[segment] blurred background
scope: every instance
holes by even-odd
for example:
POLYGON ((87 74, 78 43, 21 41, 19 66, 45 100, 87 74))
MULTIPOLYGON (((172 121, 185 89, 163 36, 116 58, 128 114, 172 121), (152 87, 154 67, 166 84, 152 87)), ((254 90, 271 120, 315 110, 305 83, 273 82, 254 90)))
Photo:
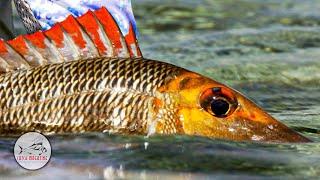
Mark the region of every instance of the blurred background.
MULTIPOLYGON (((284 144, 278 145, 221 141, 204 138, 175 136, 165 137, 128 137, 97 134, 84 135, 56 136, 50 138, 53 148, 53 156, 49 165, 40 171, 32 172, 25 171, 18 167, 13 158, 11 151, 15 139, 7 138, 0 140, 0 174, 7 178, 50 179, 52 174, 58 175, 62 178, 99 179, 107 177, 145 179, 165 178, 170 179, 223 179, 227 178, 260 179, 269 178, 273 179, 316 178, 320 177, 320 36, 320 3, 316 0, 266 0, 197 0, 136 0, 132 2, 140 33, 139 40, 144 57, 169 62, 203 74, 237 89, 257 103, 278 119, 297 131, 312 139, 315 143, 305 144, 284 144)), ((24 28, 14 15, 15 30, 10 34, 11 27, 5 24, 8 17, 1 17, 0 32, 8 37, 22 33, 24 28)))

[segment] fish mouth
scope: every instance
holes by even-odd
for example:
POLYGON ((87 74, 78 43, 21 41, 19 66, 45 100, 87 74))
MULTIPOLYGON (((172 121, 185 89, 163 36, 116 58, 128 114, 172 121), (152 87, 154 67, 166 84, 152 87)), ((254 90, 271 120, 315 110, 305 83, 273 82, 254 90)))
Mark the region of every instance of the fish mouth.
POLYGON ((312 142, 311 140, 298 133, 291 129, 287 126, 270 115, 257 105, 250 100, 239 97, 239 99, 241 106, 235 114, 233 121, 236 124, 247 130, 246 134, 249 139, 253 141, 261 141, 275 143, 303 143, 312 142))
POLYGON ((251 119, 239 119, 235 120, 235 122, 238 126, 237 132, 239 136, 247 137, 245 139, 252 141, 260 142, 275 143, 305 143, 312 142, 311 140, 296 132, 288 127, 282 123, 278 121, 270 122, 266 124, 264 123, 259 122, 255 122, 251 119))

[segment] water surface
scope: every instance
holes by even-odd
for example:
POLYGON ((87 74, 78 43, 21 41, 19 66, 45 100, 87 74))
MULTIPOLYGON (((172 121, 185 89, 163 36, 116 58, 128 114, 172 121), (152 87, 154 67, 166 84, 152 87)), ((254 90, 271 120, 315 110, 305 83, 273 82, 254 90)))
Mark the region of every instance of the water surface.
POLYGON ((32 172, 24 170, 17 165, 13 158, 12 151, 15 138, 0 138, 0 173, 2 177, 10 179, 58 179, 52 175, 67 179, 100 179, 107 177, 134 179, 217 179, 233 178, 254 179, 268 178, 273 179, 318 178, 320 174, 320 18, 320 4, 315 0, 302 1, 294 0, 275 1, 243 0, 236 1, 226 0, 202 0, 198 1, 186 0, 171 1, 167 0, 135 0, 133 4, 140 31, 140 44, 145 57, 162 60, 203 74, 233 87, 248 96, 278 119, 297 131, 313 140, 315 143, 303 144, 271 144, 232 142, 198 137, 176 136, 161 137, 157 136, 148 138, 139 136, 130 137, 101 134, 54 136, 50 137, 53 148, 53 156, 49 165, 39 171, 32 172))

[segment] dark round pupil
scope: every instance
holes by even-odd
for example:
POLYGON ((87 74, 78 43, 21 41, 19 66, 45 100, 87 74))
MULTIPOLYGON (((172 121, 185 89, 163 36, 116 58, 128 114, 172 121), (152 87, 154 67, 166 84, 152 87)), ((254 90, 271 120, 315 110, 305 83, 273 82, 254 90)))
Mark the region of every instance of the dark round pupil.
POLYGON ((228 113, 229 107, 229 103, 226 101, 222 99, 216 99, 211 102, 211 109, 213 113, 217 116, 221 116, 226 115, 227 111, 228 113))

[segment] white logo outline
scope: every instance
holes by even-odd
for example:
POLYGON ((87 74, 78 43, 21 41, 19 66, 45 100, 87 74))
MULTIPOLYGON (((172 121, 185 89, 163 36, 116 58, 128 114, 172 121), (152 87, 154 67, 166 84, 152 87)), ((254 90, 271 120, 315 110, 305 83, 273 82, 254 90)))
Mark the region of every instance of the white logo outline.
POLYGON ((52 150, 51 145, 49 141, 43 134, 36 132, 29 132, 22 135, 16 140, 13 151, 14 157, 17 163, 21 167, 27 170, 35 171, 44 168, 50 161, 52 154, 52 150))

